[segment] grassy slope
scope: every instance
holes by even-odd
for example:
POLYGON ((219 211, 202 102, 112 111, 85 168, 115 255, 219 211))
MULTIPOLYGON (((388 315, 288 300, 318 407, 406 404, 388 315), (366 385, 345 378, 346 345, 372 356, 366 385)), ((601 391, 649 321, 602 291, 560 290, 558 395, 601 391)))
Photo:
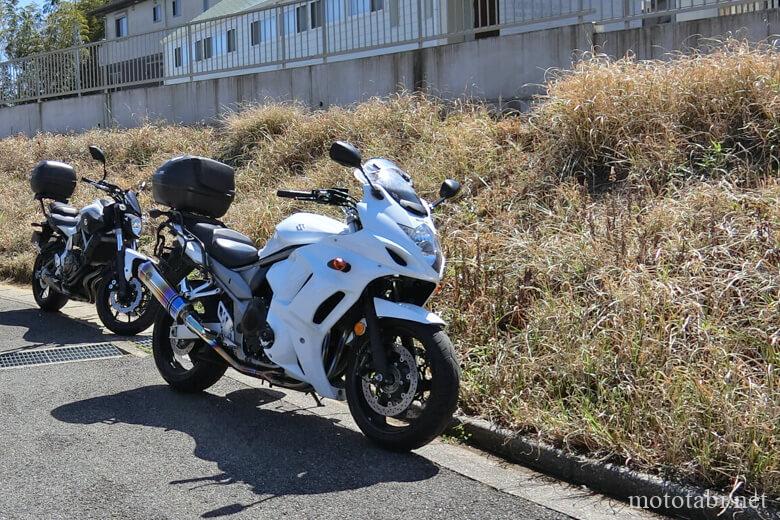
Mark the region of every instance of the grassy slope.
MULTIPOLYGON (((780 401, 777 368, 780 359, 778 307, 780 252, 780 186, 777 182, 780 134, 780 55, 731 43, 710 56, 682 57, 670 64, 591 61, 551 82, 548 96, 528 117, 494 116, 480 106, 444 106, 432 100, 408 97, 313 113, 289 104, 251 107, 231 116, 217 129, 153 126, 121 131, 96 131, 77 136, 18 137, 0 140, 4 182, 0 187, 0 276, 27 280, 32 259, 27 223, 38 218, 26 181, 34 162, 47 157, 74 162, 80 173, 95 177, 98 169, 87 160, 86 145, 95 143, 105 148, 123 183, 138 182, 170 155, 183 152, 217 157, 238 165, 238 197, 226 221, 262 241, 283 216, 304 207, 274 198, 273 189, 351 185, 347 172, 326 159, 326 148, 335 137, 355 142, 369 155, 386 155, 397 159, 411 171, 422 193, 431 197, 443 177, 465 178, 466 196, 440 213, 439 220, 449 259, 446 288, 433 305, 447 318, 465 368, 462 408, 565 447, 728 490, 738 481, 747 489, 780 495, 780 401)), ((84 185, 74 202, 81 203, 96 196, 84 185)))

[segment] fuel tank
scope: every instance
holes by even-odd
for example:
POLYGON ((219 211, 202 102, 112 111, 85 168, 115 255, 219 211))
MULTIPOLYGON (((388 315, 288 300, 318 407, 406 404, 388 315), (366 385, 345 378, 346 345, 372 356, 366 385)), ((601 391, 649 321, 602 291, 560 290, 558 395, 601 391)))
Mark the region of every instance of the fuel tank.
POLYGON ((271 238, 259 253, 260 259, 292 246, 298 246, 310 244, 317 242, 325 237, 345 233, 348 229, 346 224, 322 215, 307 213, 296 213, 280 222, 271 238))

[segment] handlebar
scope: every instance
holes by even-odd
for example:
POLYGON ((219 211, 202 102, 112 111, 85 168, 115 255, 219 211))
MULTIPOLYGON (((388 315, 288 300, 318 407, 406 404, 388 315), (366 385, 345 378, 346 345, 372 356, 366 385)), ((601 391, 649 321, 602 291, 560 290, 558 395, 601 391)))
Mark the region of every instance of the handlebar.
POLYGON ((308 200, 313 198, 313 192, 298 191, 282 190, 277 190, 277 196, 283 198, 288 198, 302 200, 308 200))
POLYGON ((314 202, 327 205, 353 207, 356 200, 348 194, 348 190, 341 188, 332 188, 330 189, 317 189, 309 191, 277 190, 277 196, 284 198, 289 198, 297 200, 314 202))

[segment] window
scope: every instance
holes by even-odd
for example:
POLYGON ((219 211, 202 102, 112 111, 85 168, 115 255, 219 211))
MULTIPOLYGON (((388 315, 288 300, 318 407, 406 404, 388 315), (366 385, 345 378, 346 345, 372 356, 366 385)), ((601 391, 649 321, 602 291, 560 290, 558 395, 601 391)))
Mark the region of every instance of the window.
POLYGON ((181 12, 180 7, 180 0, 172 0, 172 16, 176 17, 180 16, 181 12))
POLYGON ((203 41, 201 40, 197 40, 194 45, 194 60, 197 61, 201 61, 203 58, 203 41))
POLYGON ((162 6, 158 4, 153 6, 153 22, 160 22, 162 17, 162 6))
POLYGON ((425 0, 424 3, 424 15, 426 19, 431 18, 433 15, 433 0, 425 0))
POLYGON ((343 0, 326 0, 326 20, 330 23, 343 19, 343 13, 344 5, 343 0))
POLYGON ((384 0, 350 0, 350 14, 353 15, 362 14, 368 12, 376 12, 384 8, 384 0))
POLYGON ((236 29, 229 29, 226 34, 226 45, 228 53, 236 51, 236 29))
POLYGON ((209 0, 203 0, 203 10, 204 12, 209 9, 209 0))
POLYGON ((201 40, 197 40, 194 45, 194 57, 195 61, 199 61, 213 57, 213 42, 212 37, 208 37, 201 40))
POLYGON ((115 37, 119 38, 127 36, 128 30, 127 18, 126 14, 117 15, 115 19, 115 37))
POLYGON ((314 29, 322 26, 322 0, 318 0, 309 4, 310 8, 310 12, 311 28, 314 29))
POLYGON ((306 31, 308 28, 308 16, 307 5, 296 7, 296 32, 299 33, 306 31))
POLYGON ((182 66, 183 62, 182 48, 177 46, 174 50, 174 65, 177 69, 178 68, 182 66))
POLYGON ((252 46, 258 45, 261 40, 260 23, 259 21, 255 21, 250 23, 250 42, 252 46))

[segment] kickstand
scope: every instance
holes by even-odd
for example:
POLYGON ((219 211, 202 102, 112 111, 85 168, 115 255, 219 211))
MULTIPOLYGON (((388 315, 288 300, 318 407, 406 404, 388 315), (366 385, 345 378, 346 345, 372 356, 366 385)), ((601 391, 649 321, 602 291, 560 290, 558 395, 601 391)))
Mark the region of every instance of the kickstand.
POLYGON ((310 392, 309 394, 312 396, 315 401, 317 405, 317 407, 324 407, 324 406, 318 397, 315 392, 310 392))

